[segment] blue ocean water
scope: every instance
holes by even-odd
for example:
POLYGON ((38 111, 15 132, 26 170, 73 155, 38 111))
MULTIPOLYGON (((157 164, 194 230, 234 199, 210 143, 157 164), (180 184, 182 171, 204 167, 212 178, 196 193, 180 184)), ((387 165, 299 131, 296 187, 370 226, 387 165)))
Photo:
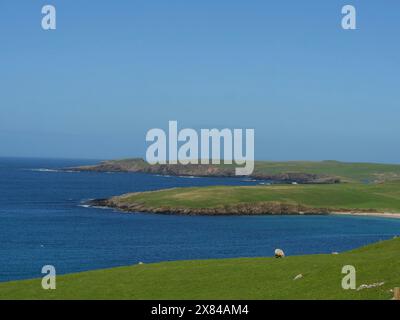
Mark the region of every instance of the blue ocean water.
POLYGON ((111 196, 134 191, 141 191, 182 186, 229 185, 249 185, 258 183, 235 178, 186 178, 127 173, 106 173, 60 172, 57 168, 95 163, 95 161, 70 160, 22 159, 2 158, 0 162, 0 281, 40 277, 42 265, 50 264, 55 266, 58 274, 125 265, 173 260, 265 256, 272 256, 275 248, 282 248, 288 255, 339 252, 384 239, 388 239, 400 234, 400 219, 365 217, 319 216, 235 216, 221 217, 142 214, 127 214, 108 209, 88 208, 81 205, 84 200, 111 196))

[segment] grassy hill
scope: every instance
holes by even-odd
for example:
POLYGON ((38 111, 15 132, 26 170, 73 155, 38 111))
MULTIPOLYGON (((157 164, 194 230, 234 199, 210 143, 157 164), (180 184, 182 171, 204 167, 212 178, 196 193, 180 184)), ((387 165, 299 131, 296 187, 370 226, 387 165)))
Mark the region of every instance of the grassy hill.
POLYGON ((59 276, 57 278, 57 290, 47 291, 41 289, 41 279, 0 283, 0 299, 390 299, 393 295, 390 289, 400 286, 400 238, 392 240, 381 242, 337 255, 311 255, 286 257, 282 259, 268 258, 249 258, 193 261, 183 261, 138 265, 59 276), (362 285, 384 282, 384 286, 361 290, 343 290, 341 286, 342 277, 341 270, 344 265, 353 265, 356 269, 357 288, 362 285), (298 280, 293 280, 299 273, 304 277, 298 280))
POLYGON ((148 192, 128 194, 111 198, 104 201, 103 205, 117 208, 128 211, 170 212, 192 214, 261 214, 298 213, 302 211, 308 213, 316 213, 338 211, 359 211, 400 213, 400 181, 375 184, 363 184, 355 183, 312 185, 270 185, 248 186, 220 186, 179 188, 148 192))

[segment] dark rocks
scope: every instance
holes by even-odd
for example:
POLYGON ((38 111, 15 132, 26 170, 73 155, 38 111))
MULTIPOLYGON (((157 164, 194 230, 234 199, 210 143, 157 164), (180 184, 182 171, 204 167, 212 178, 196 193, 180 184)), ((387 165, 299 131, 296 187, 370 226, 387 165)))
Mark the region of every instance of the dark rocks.
POLYGON ((107 207, 116 209, 121 211, 134 213, 137 212, 144 212, 162 214, 191 215, 324 215, 329 213, 329 210, 324 208, 313 208, 295 204, 286 204, 278 202, 268 202, 244 203, 226 206, 222 206, 210 208, 188 208, 178 207, 174 208, 165 206, 157 207, 146 206, 141 203, 129 203, 124 201, 123 198, 117 197, 107 199, 99 199, 88 201, 87 204, 92 206, 107 207))

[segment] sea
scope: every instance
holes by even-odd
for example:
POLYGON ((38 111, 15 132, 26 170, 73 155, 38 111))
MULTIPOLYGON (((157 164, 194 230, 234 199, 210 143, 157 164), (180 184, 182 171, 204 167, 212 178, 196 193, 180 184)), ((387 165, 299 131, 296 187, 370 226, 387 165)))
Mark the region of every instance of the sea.
POLYGON ((41 277, 43 265, 51 265, 55 267, 57 274, 61 274, 144 263, 181 260, 273 256, 275 248, 280 248, 288 255, 294 255, 341 252, 400 235, 400 219, 372 217, 330 216, 184 216, 138 213, 124 213, 111 209, 86 207, 85 200, 108 197, 125 193, 179 187, 221 185, 255 185, 261 182, 238 178, 213 178, 164 176, 136 173, 109 173, 65 171, 61 168, 98 163, 94 160, 0 158, 0 282, 6 281, 41 277))

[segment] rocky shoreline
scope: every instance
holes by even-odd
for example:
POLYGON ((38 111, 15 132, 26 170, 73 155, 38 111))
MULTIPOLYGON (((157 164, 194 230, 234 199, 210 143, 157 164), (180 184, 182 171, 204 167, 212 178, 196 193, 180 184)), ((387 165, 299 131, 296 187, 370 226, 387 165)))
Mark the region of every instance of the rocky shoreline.
MULTIPOLYGON (((160 164, 150 165, 142 159, 130 159, 126 160, 116 160, 104 161, 97 165, 66 168, 66 170, 75 171, 100 172, 133 172, 175 176, 186 176, 209 177, 236 177, 234 167, 225 165, 201 164, 196 165, 194 164, 183 165, 177 164, 173 165, 169 164, 161 165, 160 164)), ((298 172, 285 172, 273 174, 266 174, 255 171, 253 174, 247 177, 256 180, 269 180, 282 183, 317 184, 333 184, 341 182, 339 178, 327 175, 298 172)))
POLYGON ((171 207, 149 207, 139 203, 125 203, 119 200, 118 197, 107 199, 96 199, 86 202, 87 205, 95 207, 104 207, 116 209, 123 212, 132 213, 152 213, 163 214, 186 215, 268 215, 327 215, 332 211, 325 208, 313 208, 300 205, 279 203, 280 202, 260 202, 255 204, 249 203, 235 204, 237 205, 222 206, 211 208, 185 208, 179 207, 175 208, 171 207))

